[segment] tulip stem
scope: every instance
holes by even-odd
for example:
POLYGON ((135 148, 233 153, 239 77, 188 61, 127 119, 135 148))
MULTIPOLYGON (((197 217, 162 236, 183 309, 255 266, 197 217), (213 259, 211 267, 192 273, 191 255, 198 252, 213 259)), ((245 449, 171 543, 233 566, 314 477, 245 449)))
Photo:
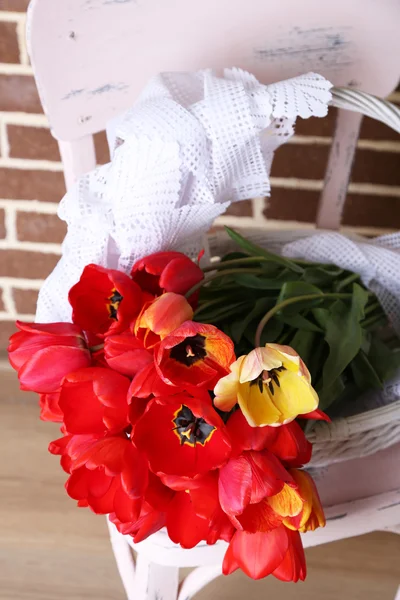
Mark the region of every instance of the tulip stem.
POLYGON ((260 348, 261 342, 261 336, 265 326, 270 319, 279 311, 292 304, 306 300, 334 298, 346 298, 350 299, 353 295, 350 293, 316 293, 289 298, 277 304, 266 313, 259 323, 255 335, 255 346, 260 348))
POLYGON ((263 273, 263 270, 259 268, 245 268, 241 269, 227 269, 209 276, 196 284, 185 294, 185 297, 188 298, 202 287, 211 281, 217 279, 221 278, 227 275, 242 274, 242 273, 261 274, 263 273))

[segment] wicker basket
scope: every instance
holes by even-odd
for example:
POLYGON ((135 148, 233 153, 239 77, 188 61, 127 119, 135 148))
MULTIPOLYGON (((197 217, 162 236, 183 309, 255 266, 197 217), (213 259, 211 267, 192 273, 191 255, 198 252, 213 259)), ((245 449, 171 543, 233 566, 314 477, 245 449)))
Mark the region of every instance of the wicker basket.
MULTIPOLYGON (((310 466, 315 467, 322 467, 333 463, 369 455, 388 447, 400 441, 400 397, 389 405, 371 410, 367 412, 345 418, 338 418, 331 423, 317 422, 308 434, 308 438, 313 444, 313 456, 310 466)), ((400 133, 400 109, 388 102, 365 93, 343 88, 333 88, 332 93, 333 98, 332 104, 337 107, 359 112, 384 123, 400 133)), ((241 231, 247 237, 260 245, 276 251, 279 247, 295 238, 310 236, 310 230, 282 231, 271 231, 252 229, 241 231)), ((208 248, 211 257, 218 257, 232 250, 235 246, 226 233, 221 231, 208 235, 208 248)))

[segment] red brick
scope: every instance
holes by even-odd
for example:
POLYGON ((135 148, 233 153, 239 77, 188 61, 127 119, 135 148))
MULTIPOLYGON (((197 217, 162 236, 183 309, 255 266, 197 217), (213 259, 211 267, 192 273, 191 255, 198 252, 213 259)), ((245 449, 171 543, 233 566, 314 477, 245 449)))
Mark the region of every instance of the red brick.
POLYGON ((18 240, 25 241, 40 242, 61 243, 65 236, 67 227, 65 222, 60 220, 57 215, 31 212, 18 212, 16 222, 18 240))
POLYGON ((94 137, 97 164, 105 164, 110 162, 110 156, 106 133, 104 130, 95 134, 94 137))
MULTIPOLYGON (((368 195, 348 194, 344 210, 342 222, 344 225, 366 227, 373 227, 393 229, 400 228, 400 198, 386 197, 368 195)), ((291 220, 301 222, 315 222, 320 193, 316 191, 287 189, 275 187, 272 191, 271 197, 266 200, 266 208, 263 212, 267 218, 282 220, 291 220)))
POLYGON ((323 118, 314 117, 307 119, 298 118, 295 125, 295 133, 299 135, 326 136, 328 137, 333 135, 337 113, 337 109, 333 107, 329 108, 327 116, 323 118))
POLYGON ((38 295, 38 290, 20 289, 15 288, 13 291, 13 295, 16 309, 19 314, 35 314, 36 310, 36 306, 38 295))
POLYGON ((6 111, 36 113, 43 113, 42 108, 33 76, 21 75, 0 74, 0 111, 6 111))
POLYGON ((56 171, 47 171, 14 169, 0 168, 0 197, 12 199, 38 200, 52 202, 57 202, 62 198, 65 193, 65 185, 63 173, 56 171))
POLYGON ((3 290, 0 289, 0 311, 5 311, 5 307, 3 297, 3 290))
POLYGON ((396 186, 400 185, 400 158, 398 153, 382 152, 377 152, 372 150, 358 149, 356 153, 351 179, 354 182, 367 182, 379 184, 383 184, 396 186))
POLYGON ((8 348, 9 339, 11 335, 17 332, 17 329, 14 321, 0 321, 0 351, 4 351, 8 348))
POLYGON ((61 161, 57 142, 51 134, 49 129, 45 128, 16 125, 9 125, 7 129, 9 146, 9 153, 10 157, 32 159, 61 161))
MULTIPOLYGON (((330 149, 329 146, 292 144, 287 144, 277 150, 272 165, 271 175, 277 177, 290 177, 306 179, 324 179, 327 162, 330 149)), ((358 148, 356 152, 351 178, 352 182, 394 185, 400 185, 400 162, 398 153, 382 152, 358 148)))
POLYGON ((245 217, 252 217, 253 215, 252 200, 244 200, 246 201, 241 201, 233 203, 230 206, 227 210, 225 214, 230 216, 245 217))
POLYGON ((267 218, 282 220, 289 220, 303 222, 315 222, 319 196, 318 192, 302 190, 298 190, 273 187, 271 193, 271 197, 266 199, 266 206, 264 213, 267 218))
POLYGON ((390 197, 349 194, 346 201, 343 216, 343 223, 347 225, 365 227, 375 227, 393 229, 400 229, 400 198, 390 197))
POLYGON ((364 117, 362 123, 360 131, 360 139, 381 140, 392 140, 399 141, 398 133, 391 128, 377 120, 368 117, 364 117))
POLYGON ((6 11, 25 12, 26 12, 30 0, 0 0, 0 10, 6 11))
POLYGON ((290 177, 308 179, 323 179, 329 154, 329 146, 315 145, 287 144, 277 149, 272 164, 271 175, 274 177, 290 177))
POLYGON ((5 63, 19 63, 20 59, 19 51, 19 47, 17 38, 16 23, 8 22, 0 22, 0 62, 5 63))
POLYGON ((0 209, 0 239, 4 239, 6 235, 5 215, 5 213, 4 209, 0 209))
POLYGON ((55 266, 61 256, 48 253, 33 252, 18 250, 0 250, 0 276, 35 279, 43 279, 48 276, 55 266))

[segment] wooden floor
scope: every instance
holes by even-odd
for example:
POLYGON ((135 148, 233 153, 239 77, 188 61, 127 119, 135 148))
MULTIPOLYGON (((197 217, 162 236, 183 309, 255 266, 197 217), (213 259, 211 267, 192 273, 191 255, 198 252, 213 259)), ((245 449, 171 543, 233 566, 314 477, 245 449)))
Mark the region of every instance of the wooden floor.
MULTIPOLYGON (((57 426, 40 422, 34 395, 19 393, 14 374, 3 368, 0 372, 0 437, 1 443, 0 480, 0 600, 122 600, 124 596, 108 542, 105 519, 75 507, 75 503, 67 497, 63 487, 65 476, 59 467, 57 458, 47 454, 48 442, 58 436, 57 426)), ((314 600, 393 600, 400 580, 400 536, 382 532, 309 549, 307 555, 309 573, 306 583, 294 585, 281 583, 272 578, 259 582, 250 581, 239 573, 215 581, 197 596, 198 600, 240 600, 246 599, 314 600)))

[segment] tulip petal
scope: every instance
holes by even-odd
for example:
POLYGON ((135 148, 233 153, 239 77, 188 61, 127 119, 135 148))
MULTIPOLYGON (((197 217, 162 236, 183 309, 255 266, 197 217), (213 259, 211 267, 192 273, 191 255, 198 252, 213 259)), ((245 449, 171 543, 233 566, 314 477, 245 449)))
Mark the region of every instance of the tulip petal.
POLYGON ((300 418, 302 419, 319 420, 323 420, 327 422, 331 422, 331 420, 329 416, 321 410, 317 409, 315 410, 305 414, 301 414, 300 418))
POLYGON ((274 496, 280 492, 286 484, 292 487, 297 487, 293 478, 278 459, 268 450, 264 450, 261 452, 249 452, 245 454, 251 464, 252 474, 251 503, 255 503, 260 502, 265 496, 274 496))
POLYGON ((264 389, 262 392, 257 384, 245 383, 238 386, 238 400, 240 408, 250 426, 255 427, 261 427, 269 425, 279 424, 282 414, 271 399, 269 394, 264 389))
POLYGON ((241 527, 237 522, 234 516, 242 513, 250 501, 252 484, 252 471, 250 463, 246 456, 239 456, 238 458, 232 459, 224 466, 220 469, 219 478, 219 500, 222 508, 227 515, 231 518, 233 523, 241 527))
POLYGON ((276 429, 277 435, 269 447, 269 450, 282 461, 286 464, 292 467, 299 467, 310 462, 312 451, 312 444, 306 438, 303 430, 295 420, 276 429))
POLYGON ((282 361, 279 355, 275 350, 259 347, 251 351, 245 358, 241 366, 239 379, 240 383, 252 381, 258 377, 264 370, 268 371, 282 366, 282 361))
POLYGON ((89 367, 90 363, 90 352, 81 348, 65 346, 48 346, 32 354, 30 359, 26 361, 19 371, 18 375, 20 382, 21 389, 25 390, 34 391, 38 393, 48 393, 55 392, 60 386, 61 382, 65 376, 74 371, 82 368, 89 367))
POLYGON ((184 548, 189 549, 194 547, 201 541, 206 539, 208 534, 208 521, 196 515, 189 493, 183 492, 177 492, 175 496, 170 503, 167 512, 166 525, 170 539, 175 543, 179 544, 184 548))
POLYGON ((139 318, 135 327, 135 330, 140 328, 147 329, 157 335, 162 339, 177 328, 184 322, 190 320, 193 316, 193 310, 187 301, 184 296, 179 295, 172 292, 168 292, 155 299, 139 318))
POLYGON ((300 514, 304 505, 304 501, 298 490, 285 484, 280 492, 267 500, 269 505, 276 513, 282 517, 293 517, 300 514))
POLYGON ((227 428, 232 444, 232 456, 236 456, 247 450, 254 450, 259 451, 270 447, 276 439, 281 428, 273 427, 253 427, 249 425, 241 410, 236 410, 229 418, 227 422, 227 428))
POLYGON ((237 531, 234 535, 231 542, 234 558, 244 573, 253 579, 260 579, 272 573, 280 564, 284 558, 288 549, 289 542, 287 531, 283 525, 269 532, 250 533, 243 531, 237 531))
POLYGON ((307 573, 304 551, 301 538, 298 532, 288 531, 289 545, 286 555, 281 563, 271 574, 281 581, 290 582, 304 581, 307 573))
POLYGON ((273 395, 266 390, 270 397, 271 401, 282 415, 283 421, 291 420, 304 413, 307 413, 316 409, 319 401, 318 396, 306 379, 291 371, 286 370, 280 373, 279 378, 280 386, 274 386, 274 391, 273 395))
POLYGON ((217 383, 214 389, 215 398, 214 399, 214 403, 217 408, 223 411, 230 411, 238 401, 238 390, 239 374, 242 363, 246 356, 241 356, 234 362, 230 366, 231 373, 220 379, 217 383))
POLYGON ((272 531, 281 525, 283 520, 283 517, 275 511, 269 504, 267 499, 265 499, 260 502, 255 504, 249 504, 242 514, 237 518, 244 530, 251 533, 272 531))

